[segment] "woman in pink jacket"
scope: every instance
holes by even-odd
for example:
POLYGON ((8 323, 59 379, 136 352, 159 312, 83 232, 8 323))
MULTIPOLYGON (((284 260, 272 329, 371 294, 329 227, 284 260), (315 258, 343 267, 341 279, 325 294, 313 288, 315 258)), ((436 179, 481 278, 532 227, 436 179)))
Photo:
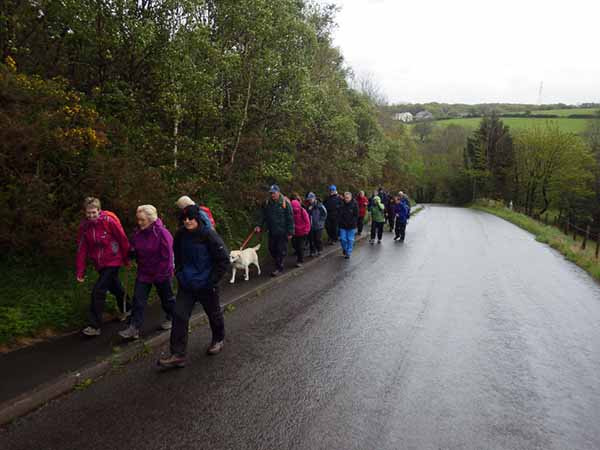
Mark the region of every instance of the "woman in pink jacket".
POLYGON ((294 221, 294 235, 292 240, 292 244, 296 252, 297 258, 296 266, 301 267, 303 263, 305 242, 311 228, 310 218, 306 210, 303 208, 298 200, 296 199, 291 201, 294 221))
POLYGON ((86 260, 90 259, 99 273, 99 277, 92 290, 90 310, 90 325, 81 332, 88 336, 97 336, 101 334, 102 315, 108 290, 116 297, 117 305, 125 316, 124 304, 125 292, 119 279, 119 270, 121 266, 128 264, 129 243, 117 216, 110 212, 101 210, 101 203, 97 198, 89 197, 84 200, 84 207, 86 219, 82 221, 79 230, 76 262, 77 282, 83 282, 86 268, 86 260))

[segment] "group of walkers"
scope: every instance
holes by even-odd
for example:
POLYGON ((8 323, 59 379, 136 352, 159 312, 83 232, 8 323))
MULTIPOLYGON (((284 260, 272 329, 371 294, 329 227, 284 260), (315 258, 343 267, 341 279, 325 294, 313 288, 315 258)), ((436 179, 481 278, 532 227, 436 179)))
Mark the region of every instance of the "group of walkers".
MULTIPOLYGON (((82 332, 87 336, 101 335, 102 318, 107 292, 111 292, 116 297, 121 319, 128 324, 119 334, 123 339, 137 339, 143 326, 145 309, 152 287, 156 290, 166 317, 159 327, 170 332, 170 355, 158 359, 158 365, 165 368, 185 366, 189 322, 195 303, 201 303, 207 315, 212 333, 212 338, 206 353, 214 356, 223 350, 225 332, 224 321, 219 296, 219 282, 230 266, 229 252, 224 242, 215 230, 215 223, 210 209, 194 202, 189 196, 181 196, 176 203, 178 210, 178 227, 174 237, 162 222, 155 207, 151 205, 140 205, 136 211, 137 228, 129 239, 118 217, 110 211, 102 210, 100 200, 93 197, 84 199, 85 218, 79 227, 76 267, 77 281, 83 282, 86 269, 86 260, 91 260, 99 275, 91 293, 89 325, 82 332), (129 266, 132 259, 137 261, 137 273, 131 300, 119 280, 120 267, 129 266), (173 275, 177 279, 178 288, 175 296, 172 286, 173 275)), ((270 275, 278 277, 283 271, 290 239, 296 254, 298 268, 303 264, 306 249, 310 256, 320 256, 323 249, 323 231, 327 231, 328 245, 335 245, 339 240, 343 255, 348 260, 352 254, 356 233, 362 233, 367 211, 372 213, 370 244, 381 243, 386 220, 396 233, 395 240, 404 241, 406 224, 410 215, 410 203, 402 192, 392 196, 380 189, 368 199, 362 190, 355 198, 349 191, 340 196, 335 185, 329 186, 329 196, 323 202, 311 191, 303 198, 295 193, 288 199, 276 184, 269 188, 270 196, 260 209, 254 233, 268 232, 269 251, 275 262, 275 269, 270 275)))

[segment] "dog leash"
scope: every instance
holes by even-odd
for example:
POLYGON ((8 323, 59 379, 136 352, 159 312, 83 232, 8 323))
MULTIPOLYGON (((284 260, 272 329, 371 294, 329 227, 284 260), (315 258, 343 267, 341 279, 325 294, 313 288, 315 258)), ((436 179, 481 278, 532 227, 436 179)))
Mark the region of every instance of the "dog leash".
POLYGON ((243 243, 241 247, 240 246, 240 251, 244 249, 244 248, 254 235, 255 234, 255 230, 253 230, 249 236, 246 239, 243 243))

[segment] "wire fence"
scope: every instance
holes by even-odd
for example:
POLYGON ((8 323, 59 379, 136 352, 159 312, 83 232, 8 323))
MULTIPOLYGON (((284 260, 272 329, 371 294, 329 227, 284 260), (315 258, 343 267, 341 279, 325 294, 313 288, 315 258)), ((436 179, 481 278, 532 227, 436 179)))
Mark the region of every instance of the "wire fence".
POLYGON ((585 250, 589 242, 595 243, 595 257, 598 261, 600 250, 600 230, 596 230, 592 229, 590 223, 584 228, 574 223, 570 218, 561 216, 560 214, 551 218, 548 212, 540 216, 539 214, 528 214, 524 211, 517 211, 527 215, 547 225, 555 226, 567 235, 572 237, 575 242, 581 240, 580 249, 585 250))

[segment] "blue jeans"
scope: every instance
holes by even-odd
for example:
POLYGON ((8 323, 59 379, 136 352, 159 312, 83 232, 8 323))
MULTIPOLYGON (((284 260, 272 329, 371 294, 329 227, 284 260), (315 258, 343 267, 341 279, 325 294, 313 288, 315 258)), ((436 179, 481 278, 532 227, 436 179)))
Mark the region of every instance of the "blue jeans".
POLYGON ((356 229, 349 229, 339 228, 339 236, 341 244, 342 249, 345 251, 346 255, 350 256, 352 252, 355 238, 356 229))

